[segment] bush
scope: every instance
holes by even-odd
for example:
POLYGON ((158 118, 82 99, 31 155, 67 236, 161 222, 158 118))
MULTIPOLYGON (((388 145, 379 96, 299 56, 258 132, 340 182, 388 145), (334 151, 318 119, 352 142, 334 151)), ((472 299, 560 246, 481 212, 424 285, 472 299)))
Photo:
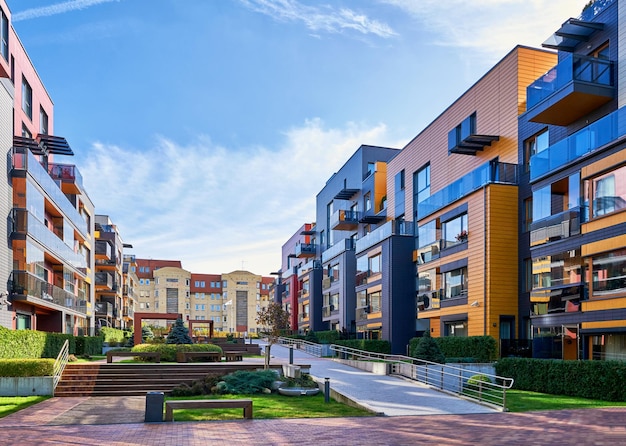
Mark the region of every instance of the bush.
POLYGON ((0 359, 0 376, 5 377, 28 377, 49 376, 53 376, 54 364, 55 360, 51 359, 0 359))
MULTIPOLYGON (((222 353, 221 347, 211 344, 181 344, 177 345, 171 344, 141 344, 133 347, 129 351, 138 352, 160 352, 161 356, 161 361, 172 362, 176 362, 176 353, 179 351, 196 351, 217 352, 222 353)), ((142 358, 148 360, 151 358, 142 358)))
MULTIPOLYGON (((448 358, 447 362, 457 362, 451 360, 461 358, 474 358, 474 362, 481 362, 485 363, 494 361, 497 356, 497 342, 492 336, 485 336, 456 337, 442 337, 434 338, 444 356, 448 358)), ((415 357, 415 352, 419 344, 425 337, 411 339, 409 348, 410 356, 415 357)))
POLYGON ((339 332, 335 330, 330 330, 328 331, 320 331, 314 332, 314 334, 318 339, 321 344, 330 344, 335 343, 335 341, 339 340, 340 336, 339 332))
POLYGON ((100 333, 103 338, 103 341, 110 344, 113 343, 117 343, 116 346, 124 342, 125 338, 125 333, 123 330, 109 327, 103 327, 100 329, 100 333))
POLYGON ((438 343, 437 343, 436 339, 432 338, 428 332, 426 332, 417 345, 411 356, 426 361, 438 363, 445 363, 445 357, 440 348, 438 343))
POLYGON ((391 354, 391 345, 388 341, 382 340, 372 340, 356 339, 354 340, 338 340, 334 342, 334 344, 347 347, 366 351, 374 353, 391 354))
POLYGON ((518 358, 502 358, 495 365, 497 375, 514 379, 514 389, 524 390, 559 395, 564 395, 608 401, 626 401, 626 363, 617 361, 570 361, 546 359, 518 358))
POLYGON ((472 375, 468 380, 466 384, 466 388, 473 391, 478 391, 481 387, 484 391, 485 386, 481 386, 481 383, 492 383, 491 379, 487 375, 481 374, 472 375))
POLYGON ((171 394, 173 396, 183 396, 206 395, 214 393, 217 384, 221 379, 221 377, 217 375, 208 375, 202 380, 196 380, 190 385, 184 383, 172 389, 171 394))
POLYGON ((79 356, 83 356, 85 355, 89 356, 94 355, 101 355, 102 351, 103 339, 99 336, 91 337, 85 336, 76 337, 76 350, 75 354, 79 356))
POLYGON ((266 389, 271 389, 272 384, 277 378, 277 374, 272 370, 248 371, 244 370, 240 370, 224 376, 221 382, 216 386, 220 389, 220 393, 241 394, 253 394, 266 392, 266 389))

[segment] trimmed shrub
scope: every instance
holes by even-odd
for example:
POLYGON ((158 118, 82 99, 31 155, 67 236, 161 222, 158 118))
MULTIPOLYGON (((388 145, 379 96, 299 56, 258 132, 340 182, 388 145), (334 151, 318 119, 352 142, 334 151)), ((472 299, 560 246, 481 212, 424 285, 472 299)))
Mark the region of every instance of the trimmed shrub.
POLYGON ((356 339, 354 340, 338 340, 334 342, 334 344, 347 347, 366 351, 374 353, 391 354, 391 345, 389 341, 381 340, 372 340, 356 339))
POLYGON ((98 336, 92 337, 84 336, 80 336, 75 338, 76 346, 76 355, 81 356, 85 355, 89 356, 94 355, 101 355, 103 342, 102 337, 98 336))
POLYGON ((330 330, 326 331, 317 331, 313 333, 318 339, 321 344, 330 344, 334 343, 340 339, 340 333, 335 330, 330 330))
MULTIPOLYGON (((176 361, 176 353, 179 351, 217 352, 222 353, 221 347, 213 344, 177 344, 179 345, 171 344, 141 344, 133 347, 129 351, 138 352, 160 352, 161 356, 161 361, 172 362, 176 361)), ((148 361, 152 358, 143 358, 144 360, 148 361)))
POLYGON ((47 333, 30 330, 11 330, 4 327, 0 326, 0 358, 6 359, 17 358, 41 358, 46 348, 46 339, 47 333))
POLYGON ((445 363, 445 357, 440 348, 436 340, 430 336, 430 335, 427 331, 417 345, 411 356, 421 360, 438 363, 445 363))
POLYGON ((117 343, 116 346, 125 341, 125 332, 124 330, 108 327, 103 327, 100 329, 100 333, 103 338, 104 342, 109 343, 117 343))
POLYGON ((466 388, 473 391, 478 391, 482 387, 484 391, 485 387, 480 385, 482 383, 492 383, 491 379, 487 376, 483 374, 477 374, 472 376, 468 380, 466 384, 466 388))
POLYGON ((271 389, 272 384, 277 378, 277 374, 272 370, 249 371, 245 370, 240 370, 223 376, 221 382, 216 386, 220 389, 220 393, 241 394, 249 394, 264 393, 267 389, 271 389))
POLYGON ((0 359, 0 376, 5 377, 28 377, 49 376, 53 376, 54 364, 55 360, 51 359, 0 359))
MULTIPOLYGON (((446 358, 474 358, 474 362, 486 363, 494 361, 497 356, 497 342, 493 337, 489 336, 456 337, 451 336, 449 337, 443 337, 433 338, 446 358)), ((409 345, 410 356, 415 357, 415 352, 419 344, 425 337, 411 339, 409 345)), ((450 363, 456 361, 446 360, 450 363)))
POLYGON ((546 359, 520 358, 502 358, 495 364, 496 374, 505 377, 513 378, 515 389, 559 395, 564 395, 596 399, 607 401, 626 401, 626 363, 618 361, 570 361, 546 359))

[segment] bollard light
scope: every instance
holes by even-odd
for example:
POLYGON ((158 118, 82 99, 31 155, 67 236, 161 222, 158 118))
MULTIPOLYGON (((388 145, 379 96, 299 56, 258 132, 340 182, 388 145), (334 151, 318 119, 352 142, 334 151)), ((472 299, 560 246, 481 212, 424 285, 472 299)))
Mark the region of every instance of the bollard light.
POLYGON ((329 403, 330 399, 330 381, 329 383, 330 378, 326 376, 325 381, 325 387, 324 391, 325 399, 325 403, 329 403))

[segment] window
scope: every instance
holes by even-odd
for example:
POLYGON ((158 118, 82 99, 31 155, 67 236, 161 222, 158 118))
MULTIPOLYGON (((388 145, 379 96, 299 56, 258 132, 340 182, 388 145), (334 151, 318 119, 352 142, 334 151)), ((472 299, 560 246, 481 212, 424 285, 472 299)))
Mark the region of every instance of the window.
POLYGON ((166 278, 166 282, 173 283, 178 283, 178 279, 176 278, 166 278))
POLYGON ((447 272, 443 274, 444 299, 454 298, 463 296, 467 294, 468 285, 467 280, 467 267, 463 267, 458 269, 447 272))
POLYGON ((39 133, 47 135, 48 133, 48 116, 43 107, 40 107, 40 126, 39 133))
POLYGON ((205 286, 205 281, 195 281, 195 287, 197 287, 204 288, 205 286))
POLYGON ((580 283, 582 280, 581 269, 581 259, 579 250, 574 250, 563 253, 533 258, 532 261, 532 289, 545 288, 563 285, 580 283))
POLYGON ((9 34, 9 23, 8 18, 4 11, 0 7, 0 14, 1 12, 0 21, 0 27, 1 27, 0 31, 1 41, 0 52, 3 58, 8 62, 9 58, 9 50, 8 46, 9 34))
POLYGON ((32 138, 32 134, 25 124, 26 123, 22 123, 22 137, 27 138, 32 138))
POLYGON ((529 172, 530 168, 530 161, 532 156, 542 152, 549 147, 549 132, 547 128, 539 133, 527 139, 524 143, 524 166, 525 172, 529 172))
POLYGON ((227 288, 227 281, 223 281, 222 284, 222 288, 227 288))
POLYGON ((468 218, 467 214, 463 214, 442 224, 444 243, 445 247, 450 247, 467 241, 468 235, 468 218))
POLYGON ((339 265, 338 263, 333 265, 329 265, 328 270, 328 277, 331 278, 331 281, 335 281, 339 279, 339 265))
POLYGON ((444 322, 444 336, 466 337, 468 336, 467 325, 467 321, 454 321, 450 322, 444 322))
POLYGON ((145 281, 147 286, 148 285, 150 284, 150 279, 146 279, 145 281))
POLYGON ((369 269, 372 275, 373 274, 377 274, 381 273, 381 266, 382 262, 381 260, 381 256, 380 254, 369 258, 369 269))
POLYGON ((373 162, 368 162, 367 165, 367 172, 365 177, 367 177, 374 173, 375 171, 375 163, 373 162))
POLYGON ((430 185, 431 181, 430 176, 430 165, 426 165, 425 167, 414 173, 413 183, 414 207, 414 213, 417 220, 418 214, 417 216, 418 203, 430 197, 430 185))
POLYGON ((551 190, 551 186, 549 185, 533 192, 532 203, 532 215, 533 221, 537 221, 550 216, 551 214, 552 201, 551 190))
POLYGON ((405 170, 403 169, 395 175, 395 191, 397 192, 405 189, 405 170))
POLYGON ((369 192, 365 194, 364 199, 364 210, 367 211, 371 210, 372 205, 371 200, 371 193, 369 192))
POLYGON ((159 295, 159 290, 155 290, 155 297, 158 297, 159 295))
POLYGON ((418 277, 418 294, 425 293, 435 291, 437 290, 436 277, 436 270, 434 269, 424 271, 420 271, 418 277))
POLYGON ((370 311, 373 313, 382 311, 381 310, 381 293, 382 292, 379 291, 371 293, 368 296, 368 303, 370 307, 370 311))
POLYGON ((593 179, 591 182, 592 186, 593 208, 593 216, 596 217, 606 215, 620 210, 626 208, 626 165, 615 170, 593 179))
POLYGON ((593 296, 604 296, 617 293, 622 293, 626 292, 626 274, 623 273, 626 271, 626 249, 621 249, 607 254, 595 257, 591 259, 592 267, 592 273, 591 284, 593 296))

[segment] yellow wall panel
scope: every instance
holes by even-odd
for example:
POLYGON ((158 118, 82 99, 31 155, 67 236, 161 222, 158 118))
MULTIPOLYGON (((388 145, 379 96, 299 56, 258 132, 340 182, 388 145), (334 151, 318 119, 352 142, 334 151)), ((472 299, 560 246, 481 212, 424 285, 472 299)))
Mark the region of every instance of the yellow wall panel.
POLYGON ((582 311, 594 311, 626 308, 626 297, 619 298, 614 298, 592 299, 582 302, 582 311))
POLYGON ((601 173, 606 170, 609 170, 617 166, 623 165, 626 159, 626 149, 625 149, 617 153, 607 156, 596 162, 592 164, 581 168, 581 179, 587 179, 601 173))
POLYGON ((621 247, 626 246, 626 234, 623 235, 607 239, 584 245, 581 248, 581 253, 583 257, 590 256, 596 254, 615 250, 617 247, 621 247))
POLYGON ((587 329, 610 328, 621 328, 626 327, 626 320, 616 320, 614 321, 608 321, 588 322, 584 322, 580 325, 582 329, 587 329))

